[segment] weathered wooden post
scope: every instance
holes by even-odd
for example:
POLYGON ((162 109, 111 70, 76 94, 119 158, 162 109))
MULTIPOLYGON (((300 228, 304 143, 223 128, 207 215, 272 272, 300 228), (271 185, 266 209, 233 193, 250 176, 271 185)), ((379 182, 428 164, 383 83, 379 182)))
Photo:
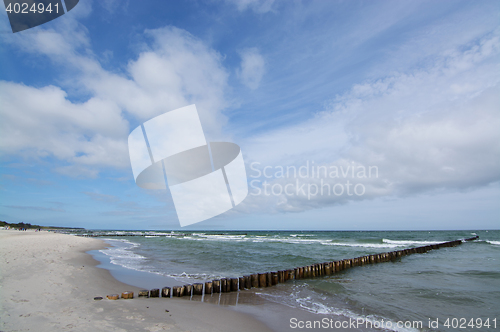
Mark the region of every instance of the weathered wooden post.
POLYGON ((293 280, 294 278, 294 270, 290 269, 289 271, 288 269, 288 278, 289 280, 293 280))
POLYGON ((277 272, 272 272, 272 285, 277 285, 279 281, 278 274, 277 272))
POLYGON ((259 287, 259 275, 257 274, 252 274, 251 277, 251 283, 252 287, 257 288, 259 287))
POLYGON ((138 297, 149 297, 149 290, 140 290, 138 293, 138 297))
POLYGON ((330 265, 328 263, 324 263, 324 267, 325 275, 331 275, 330 265))
POLYGON ((163 287, 162 290, 161 294, 162 298, 170 298, 171 290, 171 288, 169 287, 163 287))
POLYGON ((304 267, 300 267, 298 268, 299 270, 299 278, 302 279, 304 278, 304 267))
POLYGON ((210 281, 206 281, 205 284, 205 294, 207 295, 211 295, 212 293, 212 282, 210 281))
POLYGON ((238 291, 238 278, 231 278, 230 281, 231 279, 231 283, 230 290, 233 291, 238 291))
POLYGON ((110 300, 118 300, 119 296, 119 294, 109 294, 111 295, 107 295, 106 298, 110 300))
POLYGON ((124 299, 132 299, 133 297, 133 292, 127 291, 126 292, 122 292, 121 296, 123 300, 124 299))
POLYGON ((272 285, 272 276, 271 272, 267 272, 266 275, 266 281, 267 287, 271 287, 272 285))
POLYGON ((194 283, 193 286, 193 295, 203 295, 203 283, 194 283))
POLYGON ((259 278, 259 287, 267 287, 267 274, 265 273, 260 273, 258 274, 259 278))
POLYGON ((153 298, 158 298, 160 293, 160 290, 158 289, 151 289, 150 292, 150 297, 153 298))
POLYGON ((226 292, 231 292, 231 278, 226 278, 226 292))
POLYGON ((279 270, 278 273, 278 279, 279 283, 283 283, 285 282, 284 277, 284 272, 283 270, 279 270))
POLYGON ((221 288, 221 292, 224 293, 228 292, 227 287, 227 281, 229 281, 225 278, 221 278, 220 280, 221 288))
POLYGON ((216 279, 212 281, 213 289, 213 293, 220 293, 221 289, 220 279, 216 279))
POLYGON ((174 286, 172 289, 172 296, 175 297, 182 297, 184 294, 184 287, 182 286, 174 286))
POLYGON ((183 294, 186 296, 191 296, 192 294, 192 284, 187 284, 183 286, 184 288, 183 294))
POLYGON ((299 270, 299 268, 294 268, 294 278, 297 279, 295 280, 300 279, 299 270))
POLYGON ((250 275, 246 275, 245 277, 244 275, 245 283, 245 288, 250 289, 252 286, 251 280, 251 276, 250 275))
POLYGON ((239 288, 240 290, 244 290, 245 288, 245 278, 243 277, 239 277, 239 288))

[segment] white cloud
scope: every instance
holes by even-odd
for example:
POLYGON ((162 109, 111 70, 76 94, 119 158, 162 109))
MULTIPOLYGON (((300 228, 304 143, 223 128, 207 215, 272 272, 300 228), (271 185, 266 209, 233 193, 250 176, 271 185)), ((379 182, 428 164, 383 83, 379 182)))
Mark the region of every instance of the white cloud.
POLYGON ((249 48, 240 52, 241 60, 241 66, 237 72, 238 76, 244 85, 254 90, 258 88, 261 80, 265 72, 265 61, 257 48, 249 48))
POLYGON ((22 38, 10 35, 4 36, 6 41, 36 55, 41 55, 44 62, 47 57, 60 68, 64 68, 71 72, 72 78, 68 89, 79 91, 91 96, 87 101, 80 103, 70 101, 64 87, 48 86, 37 88, 11 82, 0 81, 1 124, 0 153, 26 158, 51 156, 69 164, 55 169, 61 174, 96 177, 102 167, 129 167, 127 137, 130 130, 127 118, 143 121, 173 109, 195 103, 197 107, 208 139, 216 140, 221 138, 221 128, 227 120, 221 112, 227 105, 224 95, 227 84, 227 73, 221 64, 221 56, 201 41, 183 30, 171 27, 146 31, 143 49, 136 60, 130 60, 125 73, 113 73, 102 68, 92 51, 86 30, 76 22, 68 19, 57 23, 64 27, 56 31, 38 29, 22 38))
POLYGON ((273 5, 275 1, 276 0, 226 0, 226 2, 236 6, 236 8, 240 11, 244 11, 248 9, 250 9, 257 13, 266 13, 273 10, 273 5))
POLYGON ((53 86, 36 88, 10 82, 0 81, 0 102, 3 106, 0 110, 2 139, 0 141, 0 149, 4 154, 21 156, 25 158, 53 156, 58 159, 73 163, 91 166, 123 167, 127 162, 127 148, 126 143, 123 139, 128 133, 128 123, 121 115, 121 111, 114 103, 94 97, 83 103, 73 103, 68 100, 65 92, 60 88, 53 86))
MULTIPOLYGON (((287 211, 299 211, 358 200, 390 195, 410 195, 441 190, 470 190, 500 181, 500 104, 498 98, 500 94, 500 75, 497 59, 500 52, 500 43, 497 35, 489 35, 479 40, 462 46, 457 51, 440 54, 433 67, 424 69, 414 69, 411 73, 397 74, 381 79, 353 86, 351 90, 333 100, 326 110, 308 121, 250 138, 243 146, 247 160, 262 162, 261 167, 294 165, 298 167, 312 161, 319 165, 332 166, 351 165, 378 166, 380 177, 357 181, 366 185, 366 194, 362 196, 319 196, 309 199, 303 195, 259 197, 250 198, 244 203, 249 206, 258 205, 260 209, 287 211)), ((293 185, 289 188, 296 188, 296 179, 269 179, 270 184, 293 185)), ((301 183, 320 185, 320 179, 301 179, 301 183)), ((332 185, 338 183, 340 179, 323 179, 332 185)))

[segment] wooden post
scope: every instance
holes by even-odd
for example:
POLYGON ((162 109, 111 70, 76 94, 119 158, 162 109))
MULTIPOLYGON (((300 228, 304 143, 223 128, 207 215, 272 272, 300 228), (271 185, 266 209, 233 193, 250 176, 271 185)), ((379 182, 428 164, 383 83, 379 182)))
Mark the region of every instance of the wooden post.
POLYGON ((229 290, 234 291, 238 291, 238 280, 239 282, 238 278, 231 278, 231 289, 229 290))
POLYGON ((216 279, 212 281, 213 289, 213 293, 220 293, 221 289, 221 287, 220 280, 216 279))
POLYGON ((210 281, 206 281, 205 284, 205 291, 204 291, 206 295, 211 295, 212 293, 212 282, 210 281))
POLYGON ((171 290, 171 288, 169 287, 164 287, 162 288, 161 297, 164 298, 170 298, 171 290))
POLYGON ((288 279, 293 280, 294 278, 294 270, 288 270, 288 279))
POLYGON ((331 275, 330 265, 327 263, 325 263, 324 267, 325 275, 331 275))
POLYGON ((133 292, 132 292, 126 291, 128 292, 122 292, 121 297, 123 299, 132 299, 133 297, 133 292))
POLYGON ((267 287, 267 277, 266 273, 260 273, 258 274, 259 278, 259 287, 267 287))
POLYGON ((315 277, 317 276, 316 271, 316 267, 315 265, 311 265, 311 277, 315 277))
POLYGON ((138 293, 138 297, 149 297, 149 290, 140 290, 138 293))
POLYGON ((300 279, 299 272, 299 268, 294 268, 294 278, 297 279, 295 280, 300 279))
POLYGON ((277 285, 279 281, 278 274, 277 272, 272 272, 272 285, 277 285))
POLYGON ((231 278, 226 278, 226 292, 231 292, 231 278))
POLYGON ((221 291, 222 293, 226 293, 227 291, 227 280, 226 278, 222 278, 220 279, 221 287, 221 291))
POLYGON ((244 290, 245 288, 245 278, 243 277, 239 277, 239 288, 240 290, 244 290))
POLYGON ((304 278, 304 267, 299 267, 299 278, 302 279, 304 278))
POLYGON ((340 270, 340 266, 339 261, 334 261, 335 272, 339 272, 340 270))
POLYGON ((119 294, 112 294, 105 296, 108 298, 106 299, 113 300, 118 300, 119 296, 119 294))
POLYGON ((203 283, 194 283, 193 286, 193 295, 203 295, 203 283))
POLYGON ((183 286, 184 288, 183 294, 186 296, 191 296, 192 294, 192 284, 187 284, 183 286))
POLYGON ((250 275, 246 275, 245 277, 244 275, 245 283, 245 287, 246 289, 250 289, 252 286, 251 281, 251 277, 250 275))
POLYGON ((160 290, 158 289, 151 289, 150 292, 150 296, 151 298, 155 298, 159 297, 160 290))
POLYGON ((266 273, 266 281, 267 287, 271 287, 272 285, 272 276, 271 272, 267 272, 269 273, 266 273))
POLYGON ((252 287, 258 288, 259 286, 259 275, 257 274, 252 274, 251 277, 251 283, 252 287))
POLYGON ((172 296, 175 297, 182 297, 184 294, 184 287, 182 286, 176 286, 172 287, 172 296))

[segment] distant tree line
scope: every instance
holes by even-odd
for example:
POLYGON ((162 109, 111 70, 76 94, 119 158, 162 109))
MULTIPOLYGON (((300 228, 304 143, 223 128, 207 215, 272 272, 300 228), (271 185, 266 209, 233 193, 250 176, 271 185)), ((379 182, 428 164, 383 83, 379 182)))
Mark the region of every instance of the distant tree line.
POLYGON ((29 223, 19 222, 21 223, 9 223, 5 221, 0 221, 0 227, 7 227, 19 229, 19 228, 30 229, 78 229, 80 228, 72 227, 65 227, 47 226, 33 225, 29 223))

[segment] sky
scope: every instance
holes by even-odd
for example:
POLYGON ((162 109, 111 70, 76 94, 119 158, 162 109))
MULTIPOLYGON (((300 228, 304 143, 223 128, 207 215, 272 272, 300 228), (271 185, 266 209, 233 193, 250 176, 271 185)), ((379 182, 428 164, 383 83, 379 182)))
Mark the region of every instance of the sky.
POLYGON ((12 33, 6 12, 0 13, 0 221, 96 229, 221 230, 427 230, 500 229, 500 4, 496 1, 319 1, 233 0, 185 1, 81 0, 75 8, 59 18, 29 30, 12 33), (170 191, 138 188, 131 169, 127 139, 132 130, 156 116, 195 103, 207 140, 238 143, 246 165, 249 193, 243 203, 218 216, 181 229, 170 191))

